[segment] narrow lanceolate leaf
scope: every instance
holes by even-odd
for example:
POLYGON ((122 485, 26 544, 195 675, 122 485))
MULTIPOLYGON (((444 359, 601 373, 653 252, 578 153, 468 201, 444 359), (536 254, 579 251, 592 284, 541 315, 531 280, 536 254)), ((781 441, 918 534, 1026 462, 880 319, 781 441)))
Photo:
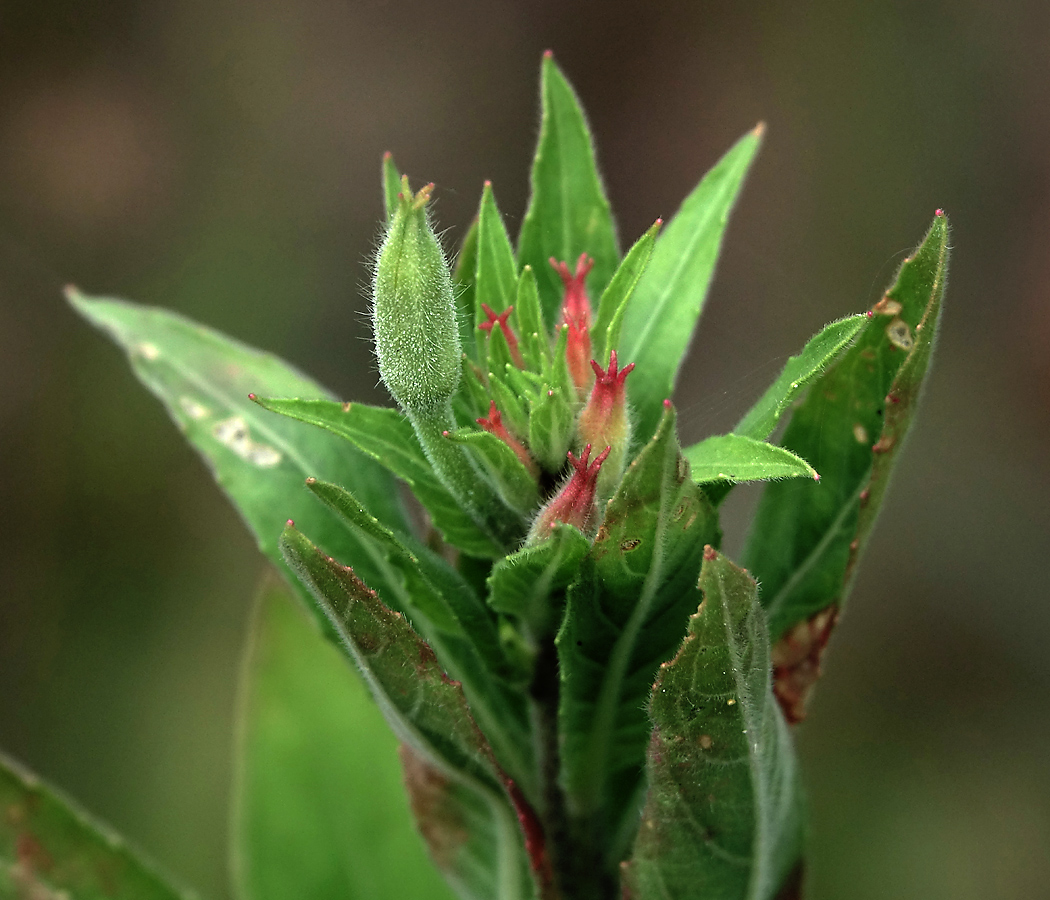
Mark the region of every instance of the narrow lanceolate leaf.
POLYGON ((600 846, 611 846, 609 864, 614 864, 626 847, 643 788, 642 767, 650 727, 643 710, 659 664, 671 657, 680 642, 688 617, 700 601, 696 587, 704 543, 717 544, 719 536, 716 514, 691 476, 676 439, 674 411, 668 406, 657 433, 628 468, 619 491, 608 504, 604 520, 589 556, 583 562, 578 580, 569 590, 568 608, 557 641, 562 681, 560 726, 563 737, 563 777, 571 809, 600 846))
POLYGON ((796 682, 799 671, 814 672, 831 623, 821 612, 839 608, 846 598, 854 566, 877 513, 886 484, 914 412, 935 339, 948 262, 948 223, 939 213, 920 247, 903 264, 893 285, 871 311, 869 320, 846 354, 813 383, 804 402, 793 413, 781 444, 811 462, 822 476, 820 484, 776 483, 765 488, 744 554, 745 562, 762 585, 762 601, 769 615, 771 636, 776 640, 791 631, 788 642, 776 649, 778 689, 790 715, 801 715, 801 700, 809 686, 796 682))
POLYGON ((804 477, 819 481, 819 475, 807 462, 784 448, 764 441, 733 433, 708 438, 682 451, 690 464, 693 479, 696 483, 757 481, 804 477))
POLYGON ((734 433, 758 440, 766 440, 774 430, 782 415, 807 387, 850 343, 867 323, 865 315, 858 314, 831 323, 809 340, 798 355, 790 357, 780 375, 734 429, 734 433))
POLYGON ((535 274, 531 266, 525 265, 522 270, 518 284, 515 305, 515 314, 521 330, 521 350, 526 367, 535 372, 543 371, 551 362, 551 346, 540 303, 535 274))
POLYGON ((491 182, 485 182, 478 215, 476 263, 474 291, 475 309, 473 314, 475 327, 475 337, 479 350, 479 360, 487 359, 484 353, 486 334, 478 326, 489 321, 482 305, 486 305, 496 313, 500 313, 514 303, 517 290, 517 271, 512 246, 494 197, 491 182))
POLYGON ((12 760, 0 753, 0 897, 21 900, 68 898, 72 900, 190 900, 191 895, 171 886, 148 864, 107 827, 89 817, 72 803, 12 760))
POLYGON ((441 771, 428 763, 405 744, 400 751, 405 783, 418 829, 429 847, 432 858, 462 900, 534 900, 536 893, 520 833, 513 811, 505 801, 497 802, 469 785, 451 780, 441 771))
POLYGON ((609 203, 598 172, 589 128, 576 95, 549 52, 543 58, 541 80, 542 113, 539 139, 531 175, 532 193, 520 233, 518 264, 532 266, 536 276, 546 321, 557 322, 563 289, 559 277, 549 264, 550 258, 569 263, 570 267, 583 252, 595 260, 588 282, 592 296, 600 296, 611 278, 619 260, 618 246, 609 203))
POLYGON ((699 583, 704 598, 674 659, 661 665, 649 707, 653 726, 647 765, 649 789, 633 856, 626 869, 627 895, 634 900, 772 900, 798 863, 802 844, 802 816, 797 771, 790 736, 770 689, 769 648, 764 616, 756 598, 756 585, 748 574, 708 547, 699 583))
MULTIPOLYGON (((627 306, 650 259, 663 220, 658 220, 630 249, 618 267, 611 281, 601 295, 594 323, 590 331, 594 358, 604 366, 608 364, 610 350, 618 350, 623 319, 627 306)), ((631 362, 625 359, 624 363, 631 362)))
POLYGON ((625 311, 621 339, 620 359, 637 363, 630 385, 631 401, 638 414, 637 435, 644 440, 654 432, 660 417, 660 402, 672 395, 677 373, 694 332, 715 267, 728 217, 759 144, 763 129, 761 125, 741 139, 698 184, 657 240, 652 256, 625 311))
POLYGON ((551 632, 560 606, 564 604, 564 591, 576 576, 582 561, 590 550, 590 541, 572 525, 557 524, 548 539, 534 546, 528 546, 497 562, 489 578, 490 594, 489 603, 494 610, 517 617, 527 624, 533 636, 539 637, 551 632))
POLYGON ((421 632, 430 648, 440 656, 442 666, 460 682, 475 716, 505 770, 521 782, 522 788, 532 796, 532 750, 525 697, 514 685, 521 675, 504 654, 493 613, 485 607, 467 582, 441 558, 409 537, 386 532, 379 523, 371 522, 353 496, 334 485, 315 481, 308 486, 322 500, 339 513, 360 536, 383 573, 383 587, 375 602, 406 614, 411 619, 407 625, 421 632))
POLYGON ((232 871, 237 900, 284 900, 295 896, 320 900, 436 900, 453 896, 430 861, 413 825, 397 760, 397 741, 359 678, 274 579, 260 593, 241 676, 235 770, 232 871))
POLYGON ((387 152, 383 155, 382 170, 383 192, 385 216, 388 222, 396 208, 398 195, 401 191, 401 174, 397 168, 391 153, 387 152))
POLYGON ((161 401, 187 439, 202 456, 256 538, 262 551, 283 569, 278 540, 285 521, 291 517, 305 526, 328 553, 358 560, 359 572, 377 585, 381 576, 369 561, 360 542, 343 528, 334 514, 315 502, 302 487, 307 476, 339 482, 352 490, 366 508, 384 524, 401 531, 409 530, 392 477, 371 459, 340 438, 267 413, 249 400, 249 392, 317 398, 329 397, 325 390, 274 356, 249 347, 171 312, 115 300, 91 299, 70 288, 69 301, 90 322, 108 333, 127 353, 135 374, 161 401))
MULTIPOLYGON (((477 556, 489 557, 501 555, 499 550, 459 506, 434 473, 407 419, 394 409, 374 407, 358 403, 341 403, 325 400, 271 398, 259 396, 255 402, 262 408, 296 420, 317 426, 346 440, 406 483, 430 515, 435 526, 449 543, 477 556)), ((334 478, 308 471, 306 474, 346 484, 345 474, 334 478)), ((410 529, 402 526, 399 531, 406 534, 410 529)), ((391 484, 387 489, 397 491, 391 484)), ((355 488, 355 495, 362 498, 355 488)))
POLYGON ((403 616, 386 607, 350 568, 341 565, 320 551, 290 523, 281 535, 281 548, 289 563, 340 634, 345 651, 359 669, 387 721, 399 738, 453 778, 461 777, 498 794, 500 779, 491 749, 472 718, 459 684, 448 679, 429 645, 420 638, 403 616))

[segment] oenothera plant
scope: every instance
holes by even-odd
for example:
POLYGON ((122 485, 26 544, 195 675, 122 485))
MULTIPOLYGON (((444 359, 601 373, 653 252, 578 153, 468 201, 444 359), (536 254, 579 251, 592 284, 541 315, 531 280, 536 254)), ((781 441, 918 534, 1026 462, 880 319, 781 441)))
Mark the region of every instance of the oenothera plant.
MULTIPOLYGON (((761 127, 744 136, 696 187, 664 229, 659 220, 622 255, 585 120, 570 86, 548 55, 542 65, 542 122, 529 202, 515 250, 488 183, 452 270, 431 225, 430 185, 413 192, 388 155, 383 164, 387 229, 374 266, 372 316, 378 370, 398 408, 339 401, 285 363, 168 312, 69 292, 73 306, 123 346, 138 377, 162 400, 312 617, 310 625, 272 583, 263 593, 244 672, 233 835, 235 893, 243 899, 448 896, 433 870, 423 870, 403 820, 391 749, 346 673, 355 669, 397 738, 410 808, 435 864, 459 896, 472 899, 769 898, 800 895, 805 824, 790 725, 799 721, 916 406, 935 338, 947 264, 947 221, 941 212, 882 298, 869 311, 831 323, 805 345, 733 431, 681 449, 670 395, 705 298, 728 216, 761 138, 761 127), (740 565, 720 554, 719 505, 739 481, 767 480, 740 565), (783 416, 789 419, 778 443, 769 442, 783 416)), ((0 887, 21 896, 172 898, 177 893, 34 780, 10 766, 0 780, 0 887)))

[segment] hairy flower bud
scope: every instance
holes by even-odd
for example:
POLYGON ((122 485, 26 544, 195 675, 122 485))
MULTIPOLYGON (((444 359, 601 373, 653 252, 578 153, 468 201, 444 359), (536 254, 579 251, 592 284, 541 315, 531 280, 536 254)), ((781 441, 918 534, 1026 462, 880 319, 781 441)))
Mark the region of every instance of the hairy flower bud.
POLYGON ((573 470, 570 478, 539 514, 530 531, 528 543, 536 543, 550 536, 556 524, 560 522, 573 525, 589 537, 598 525, 598 508, 596 500, 597 481, 603 464, 609 455, 610 448, 606 447, 593 461, 589 461, 592 447, 588 444, 578 459, 570 451, 567 455, 573 470))
POLYGON ((406 412, 427 416, 430 411, 443 409, 456 392, 461 372, 461 347, 451 278, 446 259, 430 223, 426 207, 434 185, 428 185, 412 196, 406 178, 402 178, 402 187, 377 259, 375 270, 372 314, 377 358, 381 377, 391 394, 406 412))
POLYGON ((586 290, 586 278, 595 263, 584 253, 577 260, 575 272, 570 271, 567 264, 551 258, 550 263, 561 278, 565 289, 562 308, 563 323, 568 329, 567 359, 570 372, 581 400, 585 396, 590 385, 591 375, 588 363, 591 357, 591 341, 590 337, 591 309, 586 290))
POLYGON ((609 457, 602 470, 598 493, 606 497, 611 494, 623 473, 631 432, 625 394, 625 379, 634 368, 634 362, 619 370, 616 350, 611 350, 608 370, 604 369, 593 359, 590 363, 595 375, 595 380, 589 400, 580 414, 578 422, 578 432, 581 443, 610 447, 609 457))

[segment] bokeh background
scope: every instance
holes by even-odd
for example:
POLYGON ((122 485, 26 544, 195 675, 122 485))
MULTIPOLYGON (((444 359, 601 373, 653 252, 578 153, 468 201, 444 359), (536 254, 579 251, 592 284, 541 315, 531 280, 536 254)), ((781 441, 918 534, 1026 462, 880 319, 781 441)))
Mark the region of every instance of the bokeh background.
MULTIPOLYGON (((1043 0, 814 0, 810 2, 348 2, 344 0, 4 1, 0 23, 0 744, 105 817, 208 898, 226 898, 225 849, 235 675, 261 558, 205 471, 114 349, 63 305, 62 284, 174 308, 291 359, 347 398, 377 399, 361 294, 381 212, 378 160, 387 148, 416 179, 437 182, 438 216, 453 242, 465 232, 485 178, 492 179, 513 233, 521 219, 536 131, 539 54, 551 46, 587 105, 624 244, 677 203, 740 134, 765 119, 768 137, 729 229, 723 259, 677 395, 687 440, 729 428, 802 342, 826 321, 873 303, 940 206, 952 216, 954 256, 940 349, 927 394, 807 723, 797 732, 812 806, 811 898, 1050 898, 1050 595, 1044 570, 1050 545, 1050 51, 1050 5, 1043 0)), ((737 548, 754 491, 740 491, 731 510, 728 547, 737 548)))

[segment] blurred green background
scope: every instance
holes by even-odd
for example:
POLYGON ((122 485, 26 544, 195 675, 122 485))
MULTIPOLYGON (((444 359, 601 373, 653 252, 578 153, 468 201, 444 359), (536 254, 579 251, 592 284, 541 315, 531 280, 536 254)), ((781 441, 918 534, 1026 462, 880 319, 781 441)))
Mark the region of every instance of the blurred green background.
MULTIPOLYGON (((954 257, 940 347, 923 407, 799 742, 812 805, 811 898, 1050 898, 1050 596, 1042 570, 1050 547, 1050 5, 1043 0, 825 0, 799 3, 351 2, 332 0, 194 0, 99 2, 4 0, 0 12, 0 744, 111 822, 208 898, 226 898, 225 847, 235 675, 261 561, 234 513, 115 349, 69 311, 59 293, 63 283, 173 308, 287 357, 348 398, 379 399, 367 341, 364 290, 381 212, 378 161, 387 148, 414 178, 437 182, 437 213, 452 242, 461 237, 488 177, 516 233, 537 126, 539 54, 551 46, 587 106, 625 245, 677 203, 731 142, 761 118, 768 137, 728 232, 725 253, 677 396, 687 441, 730 427, 800 344, 827 320, 870 305, 941 205, 952 216, 954 257)), ((727 549, 737 549, 754 492, 740 491, 729 513, 727 549)))

